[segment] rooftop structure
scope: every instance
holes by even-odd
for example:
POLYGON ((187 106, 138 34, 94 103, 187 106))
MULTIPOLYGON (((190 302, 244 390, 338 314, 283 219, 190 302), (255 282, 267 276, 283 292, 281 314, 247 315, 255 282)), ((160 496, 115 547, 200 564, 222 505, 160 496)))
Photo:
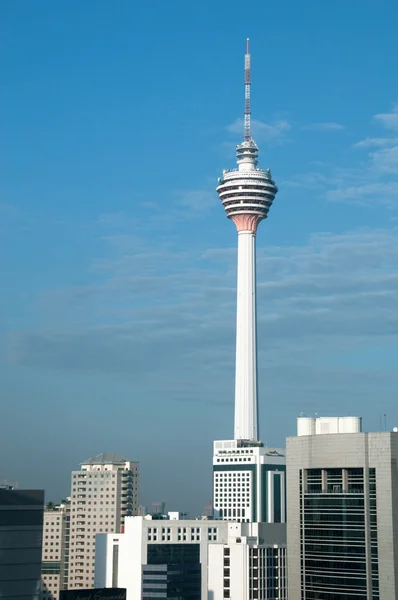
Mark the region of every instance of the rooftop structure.
POLYGON ((102 465, 119 465, 117 464, 124 465, 127 461, 127 459, 116 453, 101 453, 84 461, 81 465, 93 465, 97 466, 102 465))

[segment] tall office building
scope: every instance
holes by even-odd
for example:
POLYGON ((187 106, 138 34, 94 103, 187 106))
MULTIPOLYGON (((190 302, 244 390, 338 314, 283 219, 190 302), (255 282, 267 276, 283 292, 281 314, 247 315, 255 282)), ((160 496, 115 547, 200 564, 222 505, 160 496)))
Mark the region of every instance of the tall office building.
POLYGON ((236 336, 235 407, 235 427, 234 440, 218 441, 214 442, 213 467, 213 499, 214 513, 217 518, 242 522, 285 522, 285 464, 284 449, 265 448, 259 437, 258 414, 257 361, 256 268, 255 250, 257 226, 265 219, 278 190, 269 170, 258 169, 258 148, 251 135, 250 119, 251 59, 248 40, 245 59, 245 96, 244 141, 236 147, 238 169, 223 171, 217 190, 227 215, 235 223, 238 234, 237 303, 236 336))
POLYGON ((214 441, 213 466, 213 474, 214 514, 215 518, 231 521, 246 522, 283 523, 286 521, 285 450, 264 447, 261 443, 254 444, 240 440, 214 441))
POLYGON ((66 501, 58 505, 47 505, 44 512, 43 538, 42 549, 41 590, 41 600, 58 600, 60 591, 67 588, 69 529, 70 503, 66 501))
POLYGON ((355 417, 314 419, 302 417, 298 419, 298 435, 287 439, 287 505, 288 509, 287 530, 289 575, 288 582, 288 594, 289 600, 388 600, 398 598, 398 432, 362 433, 360 419, 355 417))
POLYGON ((10 486, 1 486, 0 491, 0 598, 10 600, 39 600, 42 545, 44 494, 44 490, 24 490, 14 489, 10 486))
POLYGON ((81 471, 72 471, 70 523, 70 537, 68 575, 68 589, 85 588, 93 587, 94 581, 95 551, 95 537, 97 533, 117 533, 123 530, 125 517, 138 514, 138 498, 139 470, 138 463, 130 461, 117 454, 103 453, 87 460, 81 466, 81 471))

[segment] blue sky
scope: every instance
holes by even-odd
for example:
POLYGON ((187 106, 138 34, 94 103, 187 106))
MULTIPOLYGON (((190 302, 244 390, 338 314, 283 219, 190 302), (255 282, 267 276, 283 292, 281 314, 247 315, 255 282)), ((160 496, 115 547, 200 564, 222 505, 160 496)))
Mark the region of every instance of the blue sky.
POLYGON ((259 347, 261 432, 268 445, 283 445, 286 435, 294 434, 297 414, 361 414, 367 429, 380 428, 380 414, 386 413, 388 426, 398 425, 397 403, 398 307, 398 42, 396 37, 398 6, 394 1, 338 0, 331 4, 315 1, 251 2, 243 14, 241 1, 166 2, 92 1, 3 0, 0 7, 2 110, 0 228, 2 291, 0 295, 2 345, 0 371, 3 418, 0 477, 19 481, 22 486, 45 487, 54 501, 68 493, 70 471, 86 458, 103 451, 117 451, 141 462, 143 503, 163 499, 171 508, 199 511, 211 496, 211 441, 233 436, 233 417, 236 232, 226 218, 214 189, 222 169, 234 167, 234 146, 241 140, 244 38, 251 37, 254 136, 260 148, 261 167, 270 167, 280 190, 267 221, 260 226, 258 240, 259 347))

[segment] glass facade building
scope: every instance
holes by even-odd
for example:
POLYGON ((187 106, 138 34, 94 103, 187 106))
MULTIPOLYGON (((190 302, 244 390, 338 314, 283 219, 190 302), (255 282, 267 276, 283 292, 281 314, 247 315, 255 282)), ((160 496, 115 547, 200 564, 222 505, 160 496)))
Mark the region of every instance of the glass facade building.
POLYGON ((378 570, 376 502, 376 478, 375 469, 354 468, 342 469, 331 468, 329 469, 304 469, 300 471, 300 518, 302 534, 300 545, 302 595, 309 600, 321 598, 348 600, 354 596, 359 600, 367 600, 368 559, 372 566, 371 570, 372 588, 374 600, 379 598, 378 570), (364 493, 368 487, 369 494, 364 493))
POLYGON ((199 544, 149 544, 147 554, 147 564, 142 566, 142 600, 166 599, 181 600, 201 600, 201 575, 200 552, 199 544))
POLYGON ((288 600, 391 600, 398 597, 398 432, 346 433, 304 434, 287 440, 287 538, 289 571, 288 584, 288 600))
POLYGON ((44 498, 44 490, 18 490, 0 489, 0 598, 11 600, 15 598, 19 600, 39 600, 40 591, 44 498))

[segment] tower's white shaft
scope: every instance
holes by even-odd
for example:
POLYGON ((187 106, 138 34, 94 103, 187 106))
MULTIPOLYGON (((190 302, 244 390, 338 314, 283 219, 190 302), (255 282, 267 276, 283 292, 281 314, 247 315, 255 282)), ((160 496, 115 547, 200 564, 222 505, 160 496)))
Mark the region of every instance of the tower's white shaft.
POLYGON ((256 265, 255 254, 256 240, 254 231, 243 230, 238 232, 238 265, 237 288, 237 317, 236 340, 236 369, 235 392, 235 439, 258 440, 258 408, 257 385, 257 351, 256 328, 256 265))

